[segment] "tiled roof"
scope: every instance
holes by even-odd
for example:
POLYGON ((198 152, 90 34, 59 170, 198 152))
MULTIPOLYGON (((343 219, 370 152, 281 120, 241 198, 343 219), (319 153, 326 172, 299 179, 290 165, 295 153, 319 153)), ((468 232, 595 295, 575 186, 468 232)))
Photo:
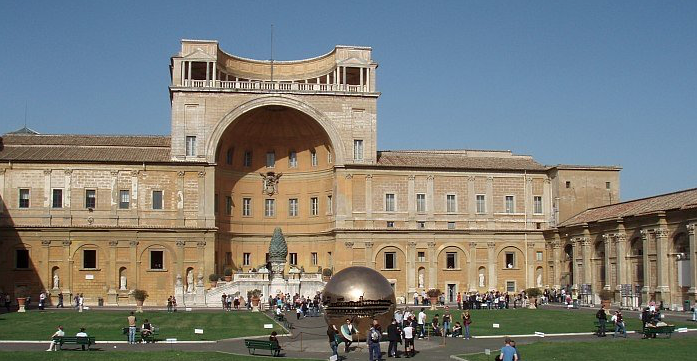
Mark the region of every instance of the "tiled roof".
POLYGON ((621 170, 623 167, 613 165, 611 166, 586 165, 560 164, 548 166, 550 169, 569 170, 574 170, 578 169, 587 170, 621 170))
POLYGON ((638 216, 663 211, 697 208, 697 188, 676 192, 604 206, 589 209, 576 215, 560 224, 559 227, 571 226, 598 221, 616 219, 621 217, 638 216))
POLYGON ((529 156, 514 155, 507 151, 492 151, 458 150, 449 151, 445 150, 415 151, 378 151, 377 166, 382 167, 425 168, 481 169, 494 170, 525 170, 544 171, 546 168, 529 156))
POLYGON ((7 134, 2 137, 2 143, 0 147, 0 161, 40 161, 92 162, 170 162, 170 136, 124 136, 102 135, 25 135, 7 134))

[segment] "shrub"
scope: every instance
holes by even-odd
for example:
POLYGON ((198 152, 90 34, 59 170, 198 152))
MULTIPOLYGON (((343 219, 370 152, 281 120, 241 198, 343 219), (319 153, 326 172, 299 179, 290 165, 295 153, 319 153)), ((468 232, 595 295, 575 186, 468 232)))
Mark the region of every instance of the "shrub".
POLYGON ((249 295, 251 295, 253 297, 258 298, 260 297, 262 293, 261 290, 257 289, 253 289, 255 290, 249 291, 249 295))
POLYGON ((604 301, 611 300, 613 297, 613 292, 609 291, 611 290, 602 289, 598 294, 601 300, 606 300, 604 301))
POLYGON ((542 291, 538 288, 529 288, 525 290, 526 294, 528 297, 537 298, 541 296, 542 295, 542 291))
POLYGON ((440 289, 430 289, 426 292, 429 297, 439 297, 442 293, 440 289))
POLYGON ((322 271, 322 275, 326 277, 331 277, 333 273, 331 269, 327 268, 324 268, 322 271))
POLYGON ((147 291, 140 289, 135 289, 133 292, 133 297, 138 301, 145 301, 145 299, 149 297, 147 291))
POLYGON ((229 267, 225 268, 224 272, 224 276, 232 276, 233 272, 233 269, 229 267))
POLYGON ((217 282, 220 278, 221 277, 217 274, 213 273, 209 275, 209 281, 213 282, 217 282))

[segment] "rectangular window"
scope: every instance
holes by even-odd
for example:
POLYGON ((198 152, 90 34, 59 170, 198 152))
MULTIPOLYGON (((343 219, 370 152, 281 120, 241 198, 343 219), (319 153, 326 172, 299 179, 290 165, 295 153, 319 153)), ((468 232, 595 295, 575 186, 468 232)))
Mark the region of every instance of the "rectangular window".
POLYGON ((228 165, 232 165, 233 160, 234 150, 233 148, 228 148, 226 155, 226 162, 228 165))
POLYGON ((311 164, 313 167, 317 167, 318 165, 318 163, 317 154, 315 150, 312 150, 311 153, 311 164))
POLYGON ((543 261, 543 252, 541 251, 537 251, 536 254, 536 260, 539 261, 543 261))
POLYGON ((266 167, 269 168, 274 168, 275 164, 275 152, 271 151, 266 153, 266 167))
POLYGON ((426 224, 425 221, 417 221, 417 228, 420 229, 424 229, 426 228, 426 224))
POLYGON ((333 200, 332 195, 328 195, 327 198, 327 214, 331 215, 332 213, 333 215, 333 200))
POLYGON ((510 214, 515 212, 515 209, 514 196, 505 196, 505 212, 510 214))
POLYGON ((311 216, 317 216, 318 214, 318 198, 316 197, 312 197, 310 202, 311 216))
POLYGON ((455 222, 449 221, 451 222, 447 222, 447 229, 451 230, 455 229, 455 222))
POLYGON ((355 141, 354 139, 354 160, 363 160, 363 140, 356 139, 355 141))
POLYGON ((244 153, 244 157, 243 161, 244 167, 251 167, 252 165, 252 152, 250 151, 245 151, 244 153))
POLYGON ((507 268, 511 269, 515 267, 515 254, 512 252, 506 252, 505 255, 506 268, 507 268))
POLYGON ((30 193, 29 189, 19 189, 19 208, 29 208, 30 202, 30 193))
POLYGON ((28 269, 29 267, 29 250, 23 249, 19 249, 17 250, 16 251, 16 261, 15 268, 20 269, 28 269))
POLYGON ((226 215, 232 215, 233 209, 232 197, 230 196, 226 196, 226 215))
POLYGON ((120 190, 119 193, 119 209, 128 209, 130 205, 130 194, 129 190, 120 190))
POLYGON ((507 280, 506 285, 507 292, 511 293, 516 292, 516 290, 515 281, 508 281, 507 280))
POLYGON ((251 265, 251 253, 243 253, 243 261, 242 261, 244 266, 248 266, 251 265))
POLYGON ((252 212, 252 199, 250 198, 243 198, 242 216, 246 216, 247 217, 251 216, 252 212))
POLYGON ((155 270, 160 270, 164 269, 164 252, 160 250, 152 250, 154 251, 150 251, 150 269, 155 270))
POLYGON ((446 267, 449 269, 455 269, 456 267, 456 256, 457 256, 456 252, 446 252, 446 267))
POLYGON ((417 253, 417 261, 420 262, 426 262, 425 253, 424 251, 420 251, 418 252, 417 253))
POLYGON ((389 228, 394 228, 394 221, 387 221, 386 223, 386 227, 389 228))
POLYGON ((290 151, 289 154, 289 168, 295 168, 298 166, 297 155, 296 151, 290 151))
POLYGON ((566 181, 565 183, 565 187, 568 188, 572 187, 571 186, 571 182, 570 181, 566 181))
POLYGON ((542 200, 542 196, 534 196, 533 198, 534 208, 533 210, 535 214, 541 214, 543 213, 542 200))
POLYGON ((298 216, 298 199, 294 198, 290 199, 289 200, 289 215, 290 217, 294 217, 298 216))
POLYGON ((417 212, 422 213, 426 212, 426 195, 424 194, 416 194, 416 210, 417 212))
POLYGON ((395 195, 389 193, 385 195, 385 211, 388 212, 394 212, 395 210, 395 195))
POLYGON ((163 209, 163 196, 162 191, 157 190, 152 192, 152 209, 155 210, 159 210, 163 209))
POLYGON ((275 199, 265 199, 265 217, 274 217, 275 215, 275 199))
POLYGON ((96 190, 85 190, 85 208, 90 208, 94 209, 96 206, 96 190))
POLYGON ((476 213, 481 214, 487 213, 486 212, 486 204, 485 195, 481 194, 477 194, 479 195, 476 195, 476 213))
POLYGON ((384 269, 395 269, 396 267, 396 253, 394 252, 385 252, 384 255, 384 269))
POLYGON ((606 189, 611 189, 611 182, 605 182, 606 189))
POLYGON ((449 213, 453 213, 457 212, 457 208, 456 195, 452 194, 448 194, 450 195, 446 195, 446 211, 449 213))
POLYGON ((298 264, 298 260, 297 253, 289 253, 289 261, 290 265, 296 265, 298 264))
POLYGON ((97 251, 95 250, 83 250, 83 268, 86 269, 96 269, 97 267, 97 251))
POLYGON ((194 136, 186 136, 186 156, 195 156, 196 154, 196 137, 194 136))
POLYGON ((52 194, 52 208, 62 208, 63 206, 63 190, 61 189, 53 189, 52 194))
POLYGON ((311 263, 313 266, 317 266, 318 264, 318 253, 314 252, 312 252, 311 255, 311 263))

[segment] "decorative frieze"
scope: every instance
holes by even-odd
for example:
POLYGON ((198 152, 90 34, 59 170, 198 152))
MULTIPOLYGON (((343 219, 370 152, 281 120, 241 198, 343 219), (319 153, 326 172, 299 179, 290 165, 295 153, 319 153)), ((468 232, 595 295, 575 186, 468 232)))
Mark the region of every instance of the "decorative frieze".
POLYGON ((116 240, 113 240, 109 241, 109 246, 113 247, 117 247, 118 245, 118 241, 116 240))
POLYGON ((352 249, 354 245, 354 242, 350 241, 348 241, 344 242, 344 244, 345 248, 350 249, 352 249))
POLYGON ((129 243, 130 247, 136 247, 139 243, 139 241, 130 241, 129 243))
POLYGON ((176 246, 180 247, 184 247, 186 243, 185 241, 181 240, 177 240, 176 242, 176 246))
POLYGON ((496 243, 492 241, 488 241, 490 242, 487 242, 487 247, 490 249, 494 249, 496 247, 496 243))
POLYGON ((42 246, 50 246, 51 242, 51 240, 42 240, 41 242, 42 246))

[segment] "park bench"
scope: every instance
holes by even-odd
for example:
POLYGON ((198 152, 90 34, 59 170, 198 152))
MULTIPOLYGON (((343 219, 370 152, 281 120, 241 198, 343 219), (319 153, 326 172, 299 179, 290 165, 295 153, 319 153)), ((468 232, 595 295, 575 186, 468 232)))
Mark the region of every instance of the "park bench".
POLYGON ((670 338, 675 330, 675 326, 673 325, 668 325, 664 326, 648 327, 643 327, 642 330, 642 334, 647 338, 661 334, 663 334, 667 335, 667 338, 670 338))
POLYGON ((286 320, 286 318, 283 313, 279 314, 274 314, 274 319, 278 321, 285 322, 286 320))
POLYGON ((61 337, 54 337, 53 339, 59 347, 60 350, 64 344, 73 344, 80 345, 83 351, 84 349, 90 350, 90 346, 95 344, 95 337, 89 337, 66 336, 61 337))
MULTIPOLYGON (((143 337, 140 327, 136 327, 136 336, 140 335, 141 339, 142 342, 146 342, 146 343, 150 342, 153 343, 156 341, 157 337, 155 337, 159 335, 159 327, 154 327, 153 325, 153 332, 148 336, 143 337)), ((128 340, 129 327, 124 327, 122 329, 122 333, 126 336, 127 342, 128 340)))
POLYGON ((269 341, 249 339, 245 339, 245 344, 250 354, 255 354, 255 350, 259 349, 264 350, 269 350, 273 357, 280 356, 280 352, 282 348, 277 344, 273 342, 269 341))

